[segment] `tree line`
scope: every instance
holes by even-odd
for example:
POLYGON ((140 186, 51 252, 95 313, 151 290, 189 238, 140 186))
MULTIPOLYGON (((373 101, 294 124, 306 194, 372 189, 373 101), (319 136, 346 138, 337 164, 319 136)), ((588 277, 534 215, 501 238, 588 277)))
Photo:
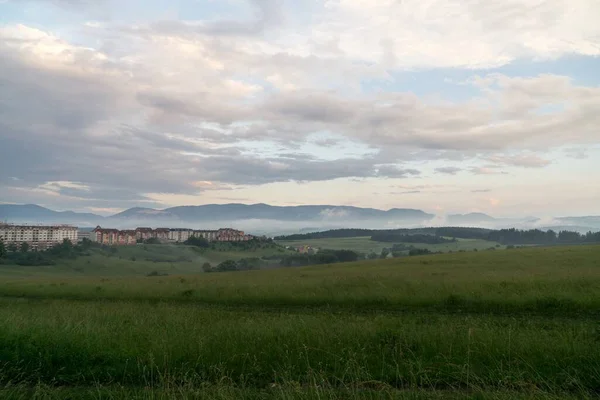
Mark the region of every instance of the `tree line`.
POLYGON ((318 239, 337 238, 364 237, 371 237, 374 235, 398 234, 411 235, 418 235, 416 234, 439 236, 453 236, 459 238, 471 238, 466 236, 471 236, 477 234, 478 237, 490 231, 489 229, 471 228, 446 228, 426 227, 424 228, 380 229, 379 230, 367 229, 337 229, 318 232, 277 236, 273 239, 279 241, 292 241, 318 239), (454 234, 446 234, 451 232, 454 234))
POLYGON ((538 229, 526 230, 520 230, 514 229, 506 229, 490 232, 487 237, 487 240, 495 241, 507 245, 517 245, 521 244, 536 245, 571 244, 596 243, 600 243, 600 232, 590 232, 583 234, 578 232, 565 230, 557 232, 552 230, 544 231, 538 229))
POLYGON ((410 243, 439 244, 449 243, 453 243, 458 240, 455 238, 447 238, 443 236, 432 235, 428 234, 408 234, 389 232, 382 232, 380 233, 376 233, 371 236, 371 240, 381 242, 410 243))
POLYGON ((439 244, 452 242, 458 239, 477 239, 497 242, 506 245, 538 245, 569 244, 600 243, 600 232, 589 232, 584 234, 574 231, 563 230, 559 231, 534 229, 522 230, 514 228, 495 230, 481 228, 463 227, 445 227, 433 228, 428 228, 385 230, 351 229, 343 229, 312 233, 276 237, 275 239, 280 241, 291 240, 303 240, 333 238, 362 237, 370 236, 371 240, 383 242, 413 243, 439 244))
POLYGON ((80 256, 89 255, 88 250, 95 244, 86 238, 80 243, 74 245, 69 239, 65 239, 60 243, 55 245, 43 251, 31 251, 30 245, 24 242, 19 245, 12 243, 7 246, 0 239, 0 264, 6 263, 24 266, 46 266, 55 265, 57 259, 74 259, 80 256))
POLYGON ((237 261, 231 260, 227 260, 213 267, 210 263, 206 263, 202 266, 203 272, 220 272, 241 271, 254 270, 269 266, 274 267, 297 267, 313 265, 335 264, 336 263, 357 261, 364 256, 351 250, 322 250, 315 254, 297 254, 275 255, 269 257, 257 258, 245 258, 237 261))

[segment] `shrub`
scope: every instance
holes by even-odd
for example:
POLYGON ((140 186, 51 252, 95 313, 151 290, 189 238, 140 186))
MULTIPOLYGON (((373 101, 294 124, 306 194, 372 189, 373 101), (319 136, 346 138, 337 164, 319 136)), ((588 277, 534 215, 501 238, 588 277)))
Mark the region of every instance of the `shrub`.
POLYGON ((145 275, 148 277, 155 277, 168 276, 168 274, 167 273, 159 272, 155 270, 145 275))

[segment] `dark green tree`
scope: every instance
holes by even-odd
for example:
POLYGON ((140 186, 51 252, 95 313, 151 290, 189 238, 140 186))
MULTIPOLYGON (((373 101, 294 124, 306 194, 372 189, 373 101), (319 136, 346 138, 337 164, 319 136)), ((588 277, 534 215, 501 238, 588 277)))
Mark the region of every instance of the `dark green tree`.
POLYGON ((229 271, 236 271, 237 269, 237 264, 235 261, 231 260, 226 260, 218 265, 216 269, 217 270, 222 272, 229 271))
POLYGON ((16 244, 14 243, 12 243, 7 246, 7 250, 12 253, 14 253, 18 251, 18 248, 16 244))
POLYGON ((80 244, 83 249, 89 249, 91 246, 92 248, 93 243, 90 239, 86 238, 83 238, 80 244))
POLYGON ((184 244, 192 246, 194 246, 202 248, 207 248, 209 247, 209 243, 205 238, 192 236, 194 237, 192 237, 188 238, 184 243, 184 244))
POLYGON ((213 272, 213 268, 211 264, 207 262, 205 262, 202 266, 202 270, 205 272, 213 272))
POLYGON ((24 242, 22 244, 21 242, 20 248, 19 248, 22 253, 27 253, 29 251, 30 247, 30 245, 28 243, 24 242))
POLYGON ((5 246, 3 241, 1 239, 0 241, 0 258, 4 258, 7 254, 7 250, 5 246))

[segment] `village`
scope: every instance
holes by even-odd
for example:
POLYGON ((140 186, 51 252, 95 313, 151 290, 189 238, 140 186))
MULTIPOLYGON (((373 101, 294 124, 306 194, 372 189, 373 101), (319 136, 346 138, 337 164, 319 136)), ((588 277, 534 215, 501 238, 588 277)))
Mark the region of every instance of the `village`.
POLYGON ((242 242, 251 240, 255 237, 244 232, 229 228, 223 228, 216 230, 199 230, 180 228, 175 229, 167 228, 159 228, 139 227, 135 229, 127 230, 111 229, 98 226, 92 230, 79 229, 70 225, 19 225, 0 223, 0 241, 7 245, 20 245, 26 242, 31 250, 45 250, 66 240, 76 243, 86 239, 101 244, 115 246, 135 245, 149 240, 153 240, 158 243, 182 243, 193 237, 202 238, 210 242, 242 242))
POLYGON ((245 232, 229 228, 223 228, 216 230, 196 230, 184 228, 159 228, 139 227, 133 230, 123 230, 104 228, 97 226, 89 235, 89 239, 94 242, 107 245, 132 245, 153 239, 161 243, 182 243, 193 237, 205 239, 210 242, 238 242, 249 241, 255 237, 247 234, 245 232))

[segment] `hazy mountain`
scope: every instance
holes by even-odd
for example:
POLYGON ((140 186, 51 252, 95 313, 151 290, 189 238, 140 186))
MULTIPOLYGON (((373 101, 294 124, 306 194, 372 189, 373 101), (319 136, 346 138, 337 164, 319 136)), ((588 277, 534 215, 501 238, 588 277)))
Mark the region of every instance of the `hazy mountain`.
POLYGON ((524 229, 530 229, 536 227, 540 219, 536 217, 512 218, 496 218, 484 213, 469 213, 467 214, 456 214, 447 216, 446 225, 457 226, 468 226, 483 227, 493 229, 513 228, 524 229))
POLYGON ((447 220, 448 225, 454 225, 475 224, 475 225, 483 223, 492 223, 497 221, 495 218, 483 213, 470 213, 466 214, 460 214, 448 215, 447 220))
POLYGON ((121 228, 141 226, 188 227, 210 229, 226 226, 255 231, 285 230, 293 233, 306 226, 307 221, 316 227, 329 228, 352 226, 358 225, 372 228, 383 227, 387 224, 407 226, 426 225, 435 216, 419 210, 398 208, 387 210, 342 206, 320 205, 286 207, 272 206, 265 204, 230 204, 218 205, 211 205, 174 207, 162 210, 138 207, 129 209, 117 214, 107 217, 87 213, 59 212, 35 205, 0 205, 0 221, 35 224, 62 223, 88 227, 99 225, 110 227, 121 228))
MULTIPOLYGON (((108 217, 104 217, 89 213, 77 213, 70 211, 59 212, 35 205, 0 205, 0 221, 15 223, 44 224, 71 224, 83 227, 92 227, 97 225, 116 228, 133 228, 138 226, 163 227, 182 227, 204 229, 213 229, 228 226, 256 233, 292 234, 305 230, 337 229, 341 228, 390 229, 429 226, 436 224, 435 215, 420 210, 395 208, 388 210, 344 206, 318 205, 281 207, 264 204, 233 204, 172 207, 162 210, 136 207, 108 217)), ((451 226, 472 226, 490 228, 504 228, 515 227, 521 229, 527 229, 544 226, 581 231, 600 230, 600 217, 595 216, 583 217, 562 217, 546 221, 542 226, 538 218, 532 217, 518 219, 497 218, 481 213, 448 215, 442 225, 451 226)))
POLYGON ((70 211, 58 212, 36 205, 30 204, 24 205, 4 204, 0 204, 0 221, 4 221, 12 223, 45 224, 79 224, 85 222, 91 225, 103 220, 103 217, 95 214, 87 213, 77 213, 70 211))
POLYGON ((301 206, 272 206, 265 204, 225 204, 221 205, 211 204, 210 205, 173 207, 163 210, 157 210, 145 208, 132 208, 109 218, 112 219, 133 219, 138 220, 151 219, 168 220, 188 222, 253 220, 303 221, 343 220, 380 220, 429 221, 435 216, 419 210, 409 209, 392 209, 387 211, 370 208, 364 208, 344 206, 319 205, 301 206))
POLYGON ((580 217, 561 217, 554 219, 562 225, 571 226, 590 227, 596 229, 600 229, 600 216, 584 216, 580 217))
POLYGON ((158 210, 149 208, 135 207, 109 217, 108 218, 112 220, 140 219, 161 220, 176 220, 180 218, 166 210, 158 210))

